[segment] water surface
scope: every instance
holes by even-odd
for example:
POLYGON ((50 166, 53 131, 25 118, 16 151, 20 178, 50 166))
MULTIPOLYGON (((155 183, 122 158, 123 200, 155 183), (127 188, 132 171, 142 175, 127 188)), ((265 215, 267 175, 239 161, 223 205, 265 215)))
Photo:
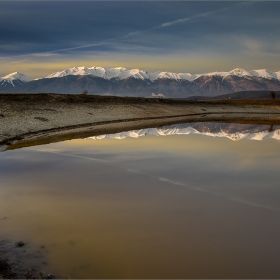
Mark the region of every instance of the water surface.
MULTIPOLYGON (((239 141, 232 141, 225 137, 209 137, 199 134, 160 136, 148 135, 144 137, 118 140, 106 136, 103 140, 81 139, 5 152, 0 154, 0 239, 23 240, 41 251, 47 260, 47 269, 60 277, 81 278, 280 278, 279 262, 280 254, 280 191, 279 184, 280 142, 267 136, 263 141, 253 141, 246 138, 239 141)), ((268 126, 258 131, 271 133, 268 126)))

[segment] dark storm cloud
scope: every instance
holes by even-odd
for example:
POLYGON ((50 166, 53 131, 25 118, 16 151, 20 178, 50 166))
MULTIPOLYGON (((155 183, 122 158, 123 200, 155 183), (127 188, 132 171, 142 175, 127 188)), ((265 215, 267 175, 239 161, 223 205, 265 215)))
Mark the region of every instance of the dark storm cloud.
MULTIPOLYGON (((83 61, 94 60, 98 57, 104 62, 106 58, 121 57, 123 61, 141 61, 146 60, 152 63, 151 56, 161 56, 158 60, 168 57, 169 61, 174 56, 192 59, 193 63, 196 59, 208 57, 217 59, 217 64, 224 65, 225 57, 234 62, 238 58, 243 64, 238 66, 229 62, 226 70, 236 67, 261 67, 251 66, 253 61, 263 61, 258 64, 265 68, 275 67, 280 45, 280 22, 278 13, 280 9, 280 2, 236 1, 177 2, 173 1, 149 2, 136 2, 132 1, 116 2, 76 2, 24 1, 16 2, 0 1, 0 63, 9 64, 24 63, 34 61, 46 64, 44 57, 52 56, 52 64, 72 60, 83 61), (265 60, 267 65, 262 66, 265 60)), ((208 68, 215 70, 213 62, 208 68)), ((5 74, 1 68, 0 74, 5 74)), ((168 71, 175 71, 174 67, 168 71)), ((73 61, 73 67, 77 64, 73 61)), ((139 68, 137 64, 133 67, 139 68)))
MULTIPOLYGON (((13 54, 19 48, 16 53, 41 52, 50 51, 101 42, 105 40, 118 38, 139 30, 154 34, 189 36, 189 39, 211 33, 221 33, 244 31, 250 27, 250 21, 254 18, 254 13, 258 13, 258 9, 244 5, 236 14, 238 8, 235 8, 236 3, 224 3, 218 2, 214 3, 172 2, 137 3, 125 2, 67 2, 0 2, 1 50, 2 54, 13 54), (206 14, 203 20, 199 17, 177 24, 176 20, 195 16, 201 14, 206 14), (227 14, 223 17, 214 11, 220 11, 227 14), (163 24, 175 22, 176 27, 163 24), (154 27, 162 25, 163 28, 149 30, 154 27), (247 14, 241 13, 243 9, 247 10, 247 14), (209 12, 210 19, 206 19, 209 12), (17 44, 13 48, 9 46, 17 44)), ((268 13, 276 13, 273 3, 268 13)), ((251 26, 253 31, 257 29, 254 22, 251 26)), ((155 36, 152 45, 157 45, 155 36)), ((142 44, 149 45, 150 42, 142 42, 142 44)), ((136 38, 141 36, 141 34, 135 34, 136 38)), ((265 23, 261 28, 265 28, 265 23)))
MULTIPOLYGON (((163 4, 118 3, 86 2, 81 3, 75 2, 70 2, 66 4, 61 2, 38 3, 32 2, 15 2, 11 3, 7 2, 0 2, 1 45, 18 44, 30 44, 29 48, 33 49, 32 44, 39 46, 40 50, 49 50, 43 45, 54 46, 60 48, 64 48, 91 42, 96 42, 125 35, 126 34, 141 29, 146 29, 170 19, 174 16, 185 16, 182 8, 178 11, 168 12, 169 5, 163 4)), ((180 7, 185 5, 179 4, 180 7)))

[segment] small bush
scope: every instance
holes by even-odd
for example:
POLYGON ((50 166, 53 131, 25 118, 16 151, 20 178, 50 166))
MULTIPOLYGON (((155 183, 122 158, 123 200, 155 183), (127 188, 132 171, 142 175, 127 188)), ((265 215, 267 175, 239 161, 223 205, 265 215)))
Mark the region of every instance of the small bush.
POLYGON ((275 99, 276 97, 276 92, 272 91, 270 93, 272 99, 275 99))
POLYGON ((21 247, 25 246, 25 243, 23 241, 19 241, 15 243, 16 248, 17 247, 21 247))

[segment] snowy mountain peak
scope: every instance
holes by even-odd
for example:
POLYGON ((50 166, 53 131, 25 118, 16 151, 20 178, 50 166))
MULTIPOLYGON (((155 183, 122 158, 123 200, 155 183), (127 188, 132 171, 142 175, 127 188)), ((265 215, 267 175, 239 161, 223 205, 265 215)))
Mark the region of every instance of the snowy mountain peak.
POLYGON ((21 73, 17 72, 13 72, 13 73, 7 75, 1 78, 3 80, 19 80, 23 82, 28 82, 32 80, 32 79, 21 73))
POLYGON ((251 73, 241 68, 236 68, 234 69, 230 71, 229 70, 229 74, 241 77, 244 76, 250 76, 251 73))
POLYGON ((266 69, 260 69, 258 70, 252 70, 251 72, 253 75, 254 76, 265 78, 274 78, 279 79, 279 74, 276 74, 280 72, 273 72, 266 69))
POLYGON ((0 85, 6 87, 15 87, 17 85, 31 81, 32 81, 32 79, 21 73, 17 72, 13 72, 13 73, 7 75, 1 78, 0 79, 0 85))

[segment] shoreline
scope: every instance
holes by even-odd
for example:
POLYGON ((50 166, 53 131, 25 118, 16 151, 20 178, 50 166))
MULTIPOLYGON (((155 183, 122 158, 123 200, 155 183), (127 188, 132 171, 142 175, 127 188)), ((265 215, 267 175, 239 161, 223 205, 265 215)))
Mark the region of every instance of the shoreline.
POLYGON ((267 99, 263 100, 230 100, 198 101, 125 97, 85 95, 41 94, 0 94, 0 151, 15 149, 30 146, 50 143, 73 139, 137 129, 162 126, 186 122, 224 122, 266 124, 273 125, 280 124, 280 100, 267 99))
POLYGON ((40 264, 40 261, 45 260, 41 253, 35 252, 31 244, 26 244, 22 241, 18 242, 14 242, 6 240, 0 240, 0 279, 54 279, 55 276, 42 270, 48 269, 48 267, 44 261, 44 265, 40 264))

